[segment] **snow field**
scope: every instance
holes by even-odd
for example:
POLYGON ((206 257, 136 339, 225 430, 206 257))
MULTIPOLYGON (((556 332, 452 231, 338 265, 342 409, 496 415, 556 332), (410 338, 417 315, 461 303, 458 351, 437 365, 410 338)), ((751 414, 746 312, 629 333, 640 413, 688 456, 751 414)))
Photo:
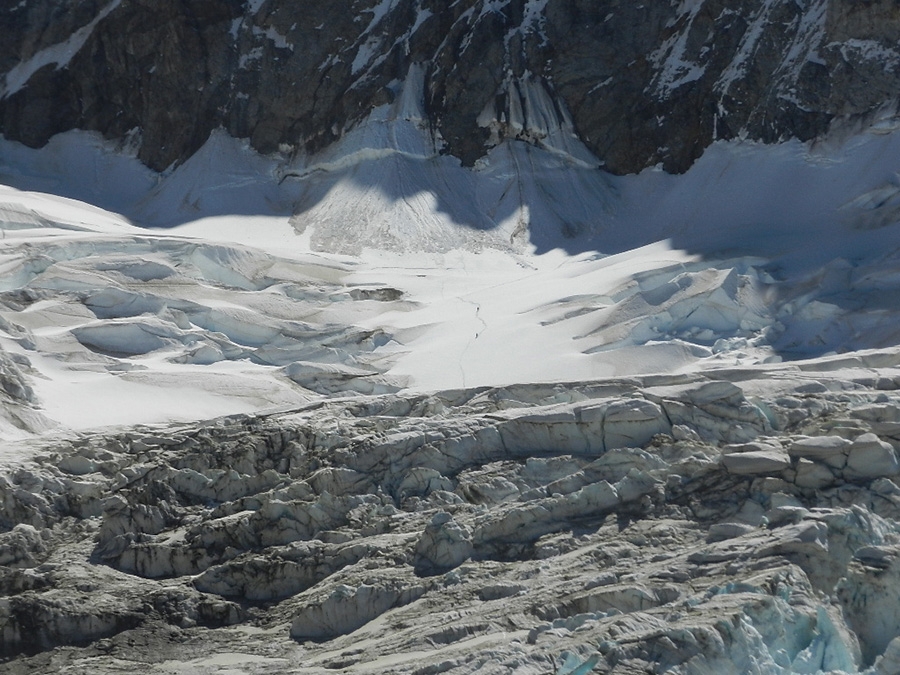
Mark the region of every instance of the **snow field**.
MULTIPOLYGON (((263 158, 219 131, 186 164, 157 177, 116 149, 81 131, 57 136, 45 150, 32 151, 2 140, 0 211, 4 349, 32 362, 38 401, 67 401, 75 384, 76 372, 152 390, 180 376, 204 393, 203 414, 285 405, 323 394, 437 389, 561 381, 796 362, 866 349, 900 346, 896 176, 900 134, 885 119, 818 146, 717 143, 682 177, 649 170, 637 176, 615 177, 601 173, 545 90, 527 78, 509 85, 522 110, 507 120, 533 142, 503 141, 471 170, 439 152, 441 143, 423 123, 421 71, 413 67, 408 81, 395 83, 396 97, 334 145, 313 158, 295 153, 263 158), (53 192, 108 205, 112 212, 55 196, 53 192), (247 378, 262 383, 247 398, 238 393, 247 378)), ((157 421, 193 415, 164 394, 131 409, 157 421)), ((76 415, 45 408, 46 417, 87 426, 116 420, 111 411, 76 415)))

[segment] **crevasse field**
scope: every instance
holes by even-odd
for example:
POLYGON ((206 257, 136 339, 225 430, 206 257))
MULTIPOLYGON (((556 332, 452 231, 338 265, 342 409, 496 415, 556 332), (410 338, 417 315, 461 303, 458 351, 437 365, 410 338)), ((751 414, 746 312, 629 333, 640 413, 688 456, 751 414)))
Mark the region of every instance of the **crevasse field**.
POLYGON ((898 673, 900 654, 899 472, 900 418, 900 125, 890 117, 843 131, 818 144, 715 143, 686 174, 607 175, 535 90, 525 97, 536 145, 504 141, 471 170, 443 153, 422 119, 414 77, 397 98, 321 155, 262 157, 220 132, 185 164, 159 176, 142 167, 128 152, 84 132, 69 132, 37 151, 0 139, 0 421, 3 517, 19 524, 0 536, 6 598, 0 606, 0 629, 13 672, 115 672, 139 662, 149 672, 633 673, 644 663, 674 673, 898 673))
MULTIPOLYGON (((69 132, 38 152, 5 141, 1 149, 3 290, 20 300, 4 309, 3 349, 29 359, 38 376, 29 379, 46 420, 72 428, 192 419, 292 405, 335 391, 417 391, 749 367, 786 373, 808 368, 865 367, 864 349, 890 350, 900 343, 897 219, 900 215, 899 136, 888 119, 825 145, 722 143, 713 146, 685 176, 651 170, 626 178, 603 174, 569 129, 546 129, 541 147, 505 141, 472 171, 439 153, 418 112, 415 87, 321 156, 262 158, 224 134, 214 135, 200 153, 167 175, 158 176, 86 132, 69 132)), ((528 118, 542 120, 538 99, 528 118)))

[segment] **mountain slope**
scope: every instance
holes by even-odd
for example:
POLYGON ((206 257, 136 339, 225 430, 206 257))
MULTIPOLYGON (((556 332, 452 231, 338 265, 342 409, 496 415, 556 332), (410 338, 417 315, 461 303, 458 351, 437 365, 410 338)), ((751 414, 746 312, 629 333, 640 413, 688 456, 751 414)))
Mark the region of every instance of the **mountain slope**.
POLYGON ((29 0, 0 7, 0 133, 34 147, 42 145, 54 134, 74 128, 99 131, 107 138, 135 143, 140 160, 157 171, 185 161, 220 127, 266 154, 285 146, 313 152, 333 143, 380 105, 391 101, 412 67, 424 69, 424 100, 429 124, 445 150, 469 166, 505 137, 540 143, 553 128, 568 124, 611 173, 630 173, 661 163, 668 171, 685 171, 713 140, 740 137, 772 142, 789 138, 809 139, 823 135, 834 120, 868 114, 895 103, 900 89, 900 10, 892 0, 861 2, 849 0, 681 0, 674 2, 503 0, 354 0, 350 5, 317 0, 298 5, 287 0, 90 1, 29 0))
POLYGON ((215 674, 612 675, 663 672, 685 675, 896 675, 900 670, 900 133, 897 109, 897 1, 825 1, 351 0, 23 0, 0 7, 0 670, 18 675, 69 673, 215 674))

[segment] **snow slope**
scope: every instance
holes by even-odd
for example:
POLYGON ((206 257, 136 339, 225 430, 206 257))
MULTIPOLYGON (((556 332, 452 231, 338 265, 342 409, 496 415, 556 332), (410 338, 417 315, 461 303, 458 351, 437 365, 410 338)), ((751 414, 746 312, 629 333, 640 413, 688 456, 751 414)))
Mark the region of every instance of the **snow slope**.
POLYGON ((14 666, 28 673, 121 669, 120 648, 149 672, 301 672, 468 673, 499 663, 492 672, 578 673, 676 667, 687 673, 895 673, 900 649, 898 603, 900 391, 900 132, 888 118, 825 145, 718 143, 684 175, 607 176, 587 161, 563 125, 531 129, 535 143, 504 142, 472 170, 443 155, 407 90, 320 156, 259 156, 220 132, 180 168, 155 176, 118 148, 83 133, 67 133, 39 152, 0 140, 0 285, 0 503, 9 531, 0 533, 4 602, 0 619, 14 666), (36 637, 19 627, 41 625, 36 637))
POLYGON ((594 168, 563 121, 532 114, 534 144, 506 140, 472 170, 445 156, 424 123, 416 78, 398 88, 395 104, 382 107, 335 146, 316 156, 259 157, 242 143, 217 132, 196 156, 166 175, 153 175, 122 151, 81 132, 70 132, 39 152, 0 140, 3 290, 2 349, 29 363, 26 377, 45 416, 68 426, 165 421, 290 405, 324 394, 567 381, 792 361, 900 345, 898 247, 900 133, 887 118, 830 143, 765 146, 741 142, 716 144, 683 176, 649 170, 637 176, 612 177, 594 168))

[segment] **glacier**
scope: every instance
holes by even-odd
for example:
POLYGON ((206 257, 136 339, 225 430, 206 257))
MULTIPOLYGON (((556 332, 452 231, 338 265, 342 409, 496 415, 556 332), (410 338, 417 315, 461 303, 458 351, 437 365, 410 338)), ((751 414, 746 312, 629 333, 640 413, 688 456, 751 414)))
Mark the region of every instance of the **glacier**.
POLYGON ((574 135, 568 117, 528 78, 510 85, 523 103, 504 120, 528 140, 502 140, 471 169, 441 151, 441 140, 425 121, 416 70, 388 104, 315 156, 288 149, 265 157, 219 131, 187 162, 157 175, 139 164, 128 147, 85 132, 67 132, 37 151, 0 138, 0 519, 2 657, 11 673, 116 672, 138 665, 148 673, 635 673, 896 673, 900 663, 897 563, 900 546, 900 359, 897 214, 900 125, 887 114, 813 143, 717 142, 682 176, 652 168, 633 176, 609 176, 574 135))

